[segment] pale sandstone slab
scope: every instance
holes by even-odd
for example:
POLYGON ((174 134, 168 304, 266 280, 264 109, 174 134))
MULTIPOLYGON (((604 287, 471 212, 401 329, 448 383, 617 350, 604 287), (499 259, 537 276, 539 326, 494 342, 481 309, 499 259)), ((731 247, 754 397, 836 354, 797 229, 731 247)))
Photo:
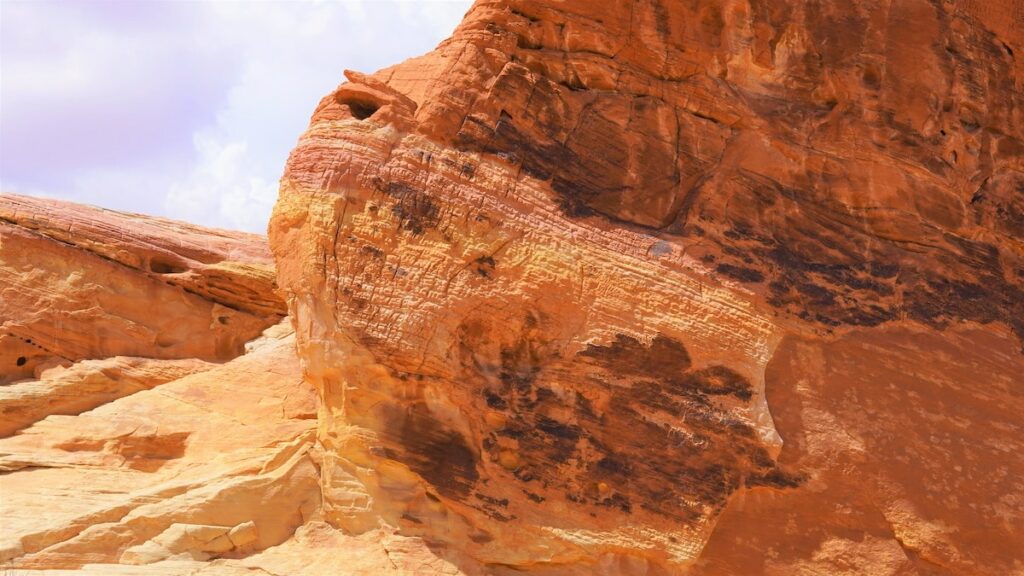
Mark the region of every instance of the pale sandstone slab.
POLYGON ((83 412, 119 398, 195 373, 211 369, 216 365, 196 359, 176 360, 160 360, 132 357, 114 357, 106 359, 82 361, 67 367, 60 365, 37 367, 38 379, 20 381, 0 387, 0 437, 7 436, 49 415, 72 415, 83 412))
POLYGON ((117 562, 127 548, 144 544, 177 523, 224 526, 226 531, 252 521, 257 537, 231 550, 258 550, 284 541, 306 519, 311 518, 320 505, 317 468, 309 454, 315 422, 314 397, 303 389, 290 331, 281 325, 248 353, 221 366, 120 399, 76 416, 52 416, 0 442, 0 462, 11 472, 0 477, 5 561, 20 567, 76 567, 88 563, 117 562))

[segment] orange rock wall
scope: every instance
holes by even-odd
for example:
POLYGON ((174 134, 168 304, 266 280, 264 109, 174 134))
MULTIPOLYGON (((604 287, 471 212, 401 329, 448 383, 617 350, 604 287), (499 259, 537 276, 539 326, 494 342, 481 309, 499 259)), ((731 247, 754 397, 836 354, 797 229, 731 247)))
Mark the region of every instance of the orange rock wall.
POLYGON ((674 1, 480 0, 436 51, 372 74, 355 73, 322 100, 288 161, 266 246, 262 237, 15 195, 0 198, 0 568, 56 575, 410 574, 479 575, 1008 575, 1024 570, 1023 430, 1024 352, 1024 8, 1020 2, 679 0, 674 1))
POLYGON ((482 0, 436 51, 369 75, 346 71, 347 82, 323 99, 289 160, 269 233, 307 376, 323 400, 318 436, 327 454, 322 479, 326 520, 355 535, 383 523, 435 543, 440 555, 470 573, 527 570, 542 573, 991 573, 1018 569, 1020 506, 1012 479, 967 491, 957 488, 973 477, 1010 478, 1021 464, 973 435, 993 422, 998 441, 1016 447, 1014 410, 964 409, 983 388, 999 406, 1016 406, 1024 329, 1022 66, 1021 10, 1015 3, 853 2, 616 2, 482 0), (910 469, 930 471, 915 484, 910 469))
POLYGON ((286 311, 274 288, 274 269, 265 245, 254 235, 223 231, 211 231, 167 220, 119 213, 66 203, 5 194, 0 199, 0 383, 32 375, 37 367, 86 359, 122 355, 171 359, 196 358, 221 361, 241 354, 245 342, 279 321, 286 311))

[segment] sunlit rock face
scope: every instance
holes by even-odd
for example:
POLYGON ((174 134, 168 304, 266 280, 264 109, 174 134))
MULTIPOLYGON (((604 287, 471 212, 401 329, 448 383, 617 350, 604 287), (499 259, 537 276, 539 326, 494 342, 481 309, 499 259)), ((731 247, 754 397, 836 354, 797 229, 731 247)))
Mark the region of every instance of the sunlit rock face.
POLYGON ((29 376, 40 366, 121 355, 171 359, 227 360, 242 353, 244 344, 284 317, 285 306, 275 291, 274 266, 264 240, 256 235, 206 229, 180 222, 105 210, 58 201, 6 194, 0 197, 0 384, 29 376))
POLYGON ((1021 569, 1020 431, 1024 321, 1024 117, 1022 9, 1017 2, 568 2, 478 1, 453 36, 431 53, 370 75, 347 71, 347 81, 322 100, 288 162, 269 235, 307 379, 318 391, 324 520, 351 536, 386 527, 426 542, 434 553, 467 573, 533 572, 559 574, 1003 573, 1021 569))
POLYGON ((313 456, 316 404, 314 390, 303 382, 291 327, 275 287, 273 263, 263 237, 60 202, 5 194, 0 197, 0 519, 0 565, 5 573, 36 570, 91 574, 184 574, 207 568, 208 560, 244 558, 287 541, 301 524, 314 519, 321 505, 318 466, 313 456))
POLYGON ((0 196, 0 489, 0 569, 4 574, 181 576, 265 573, 318 576, 325 574, 458 573, 425 544, 382 527, 354 538, 323 522, 316 392, 302 377, 293 329, 275 287, 273 266, 265 238, 67 203, 5 194, 0 196))
POLYGON ((320 104, 287 164, 267 246, 263 237, 46 200, 0 195, 0 568, 56 575, 459 575, 1008 575, 1024 571, 1024 344, 1024 85, 1024 7, 1018 2, 509 1, 484 1, 436 51, 370 75, 355 72, 320 104))

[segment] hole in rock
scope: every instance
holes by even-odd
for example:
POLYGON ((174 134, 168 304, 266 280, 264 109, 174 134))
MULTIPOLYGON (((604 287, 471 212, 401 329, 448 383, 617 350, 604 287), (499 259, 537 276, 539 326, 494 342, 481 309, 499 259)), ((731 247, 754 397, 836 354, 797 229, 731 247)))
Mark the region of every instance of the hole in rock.
POLYGON ((25 365, 27 361, 26 357, 22 356, 18 357, 16 361, 16 365, 20 367, 25 365))
POLYGON ((353 117, 359 120, 364 120, 369 118, 378 111, 381 107, 379 103, 367 100, 361 100, 349 98, 339 99, 339 103, 348 107, 353 117))
POLYGON ((175 274, 184 272, 188 270, 186 267, 161 259, 155 258, 150 261, 150 271, 159 274, 175 274))

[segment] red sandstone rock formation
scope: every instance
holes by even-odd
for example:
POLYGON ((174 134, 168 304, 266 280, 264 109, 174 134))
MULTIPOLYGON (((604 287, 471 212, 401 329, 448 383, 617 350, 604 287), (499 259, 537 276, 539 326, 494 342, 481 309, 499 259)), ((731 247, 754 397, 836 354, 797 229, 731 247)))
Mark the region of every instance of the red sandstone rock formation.
POLYGON ((303 384, 283 304, 275 291, 273 266, 262 237, 52 201, 3 194, 0 198, 0 519, 0 567, 24 569, 78 569, 97 574, 121 573, 111 564, 152 564, 174 557, 177 563, 154 565, 151 574, 180 574, 202 568, 211 556, 243 556, 283 542, 320 507, 317 467, 309 456, 315 421, 315 397, 303 384))
POLYGON ((255 235, 206 229, 171 221, 13 195, 0 195, 0 290, 3 312, 0 322, 0 383, 32 374, 39 365, 124 355, 169 359, 193 358, 224 360, 241 354, 244 343, 278 321, 287 311, 275 292, 273 264, 264 243, 255 235))
POLYGON ((322 100, 287 165, 270 238, 308 378, 321 395, 324 509, 327 521, 355 535, 383 523, 428 541, 466 572, 781 574, 806 573, 1005 573, 1020 569, 1022 518, 1019 449, 1024 325, 1024 70, 1020 3, 851 2, 612 2, 478 1, 454 35, 432 53, 370 75, 346 72, 349 81, 322 100))
POLYGON ((156 574, 381 574, 1004 575, 1024 570, 1024 458, 1020 457, 1024 406, 1024 9, 1019 2, 857 2, 480 0, 456 32, 432 53, 370 75, 356 73, 323 100, 289 160, 270 230, 282 305, 268 255, 256 237, 18 197, 0 196, 0 435, 0 516, 0 557, 12 567, 109 573, 156 574))

